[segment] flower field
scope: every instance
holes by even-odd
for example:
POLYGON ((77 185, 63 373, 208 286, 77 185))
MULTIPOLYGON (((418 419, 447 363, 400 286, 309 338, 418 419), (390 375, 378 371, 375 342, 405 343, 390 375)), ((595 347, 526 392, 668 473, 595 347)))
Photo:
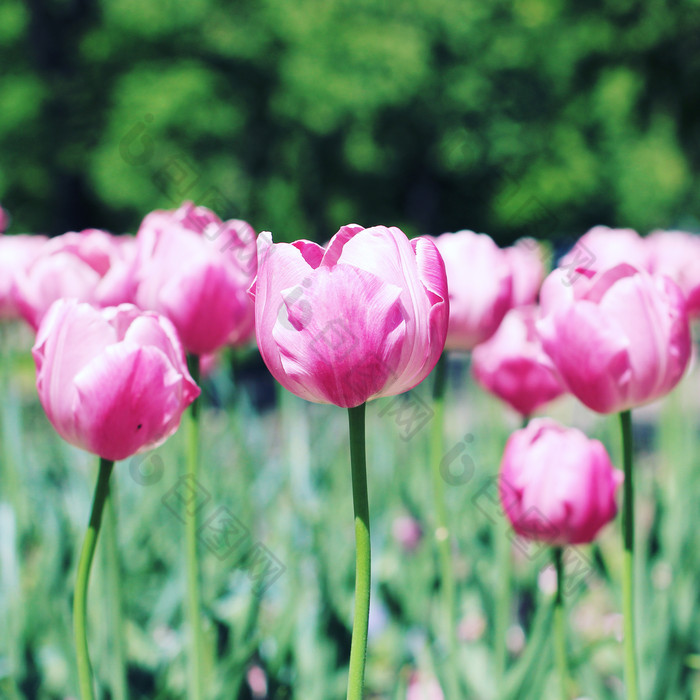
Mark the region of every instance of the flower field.
MULTIPOLYGON (((310 401, 299 397, 291 367, 316 360, 312 350, 271 360, 263 311, 257 310, 258 344, 266 343, 262 358, 253 340, 230 342, 231 328, 193 335, 203 362, 189 365, 201 391, 196 403, 197 471, 192 472, 192 409, 184 405, 181 429, 140 422, 137 439, 110 413, 102 426, 99 406, 79 418, 74 405, 67 415, 52 389, 54 378, 92 342, 80 324, 84 306, 57 301, 35 335, 27 322, 6 318, 0 327, 2 405, 0 419, 0 698, 84 699, 72 608, 100 459, 115 461, 89 580, 85 623, 93 697, 106 699, 293 698, 328 700, 345 696, 390 699, 588 698, 602 700, 631 697, 624 617, 623 444, 617 412, 631 410, 635 502, 633 576, 638 697, 647 700, 700 699, 700 565, 698 445, 698 371, 692 358, 682 377, 669 380, 673 359, 634 359, 632 389, 617 375, 615 393, 577 387, 565 345, 553 339, 563 320, 537 326, 556 368, 536 356, 553 375, 494 359, 526 342, 514 317, 468 342, 478 350, 454 347, 428 363, 402 387, 402 359, 394 360, 385 390, 364 384, 366 352, 358 348, 341 385, 307 382, 310 401), (352 508, 357 506, 357 434, 352 412, 369 397, 364 416, 371 572, 366 664, 358 695, 352 696, 354 631, 358 626, 356 538, 352 508), (67 327, 81 342, 67 355, 50 339, 67 327), (535 416, 546 416, 571 430, 551 438, 554 449, 539 439, 549 428, 535 416), (196 552, 197 614, 192 617, 192 569, 189 552, 196 552), (588 449, 597 455, 590 482, 581 482, 589 467, 588 449), (516 400, 511 375, 528 383, 516 400), (274 380, 264 365, 293 388, 293 394, 274 380), (658 369, 647 384, 642 370, 651 364, 658 369), (528 431, 532 447, 513 442, 528 431), (520 410, 523 416, 487 390, 487 386, 520 410), (606 482, 608 505, 597 505, 606 482), (554 391, 551 376, 564 383, 554 391)), ((154 373, 137 400, 135 379, 113 401, 110 373, 98 380, 95 391, 139 416, 143 402, 161 407, 169 401, 154 373)), ((310 328, 293 297, 287 315, 271 314, 274 342, 310 328)), ((303 286, 315 308, 336 298, 338 279, 331 270, 328 280, 303 286)), ((366 332, 395 312, 388 310, 356 320, 355 332, 366 332)), ((172 359, 187 404, 189 372, 172 359)), ((329 355, 334 377, 343 367, 335 345, 329 355)), ((338 297, 345 319, 356 319, 354 306, 338 297)), ((652 327, 652 344, 666 347, 661 327, 652 327)), ((543 310, 553 284, 551 275, 539 295, 543 310)), ((340 285, 351 290, 366 278, 350 275, 340 285)), ((267 263, 259 248, 257 285, 267 263)), ((163 345, 153 329, 138 336, 163 345)), ((114 324, 147 323, 144 315, 114 324)), ((82 386, 81 373, 63 387, 82 386)))

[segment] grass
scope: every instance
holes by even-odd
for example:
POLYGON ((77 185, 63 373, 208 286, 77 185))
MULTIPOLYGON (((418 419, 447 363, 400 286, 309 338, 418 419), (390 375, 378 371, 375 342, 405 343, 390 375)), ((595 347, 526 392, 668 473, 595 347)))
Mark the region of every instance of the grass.
MULTIPOLYGON (((206 544, 200 544, 205 644, 205 675, 209 698, 255 698, 245 675, 256 665, 265 671, 269 699, 331 700, 345 697, 353 605, 354 537, 346 411, 307 403, 279 388, 275 405, 262 413, 252 405, 244 371, 236 385, 222 364, 206 382, 202 422, 202 465, 197 504, 206 544)), ((0 503, 0 698, 54 700, 76 697, 77 687, 70 606, 77 560, 97 471, 97 459, 64 444, 47 421, 36 397, 28 334, 5 326, 2 369, 0 503)), ((508 532, 491 490, 506 439, 520 421, 471 382, 465 360, 450 360, 445 432, 448 518, 456 536, 453 557, 459 613, 458 671, 470 698, 490 700, 498 687, 517 700, 560 698, 552 644, 552 595, 547 570, 552 558, 547 548, 512 546, 513 595, 508 636, 507 674, 502 684, 496 676, 494 625, 499 590, 498 541, 508 532)), ((377 699, 404 698, 413 671, 445 677, 446 631, 441 613, 429 453, 430 378, 404 399, 382 399, 367 406, 367 452, 374 577, 365 696, 377 699), (405 551, 391 533, 395 518, 409 513, 420 522, 424 535, 416 550, 405 551), (409 415, 423 415, 423 424, 411 422, 409 415)), ((668 399, 633 413, 637 451, 638 617, 642 699, 647 700, 696 700, 700 698, 700 537, 698 533, 700 478, 696 367, 668 399)), ((116 465, 113 473, 129 699, 177 700, 187 697, 185 625, 182 618, 185 579, 182 525, 172 507, 185 472, 183 432, 153 452, 116 465)), ((619 517, 593 545, 570 552, 568 578, 578 583, 566 596, 570 670, 578 697, 611 700, 624 697, 619 631, 621 546, 619 517)), ((105 601, 110 600, 109 551, 98 545, 89 601, 89 638, 101 698, 114 698, 114 619, 105 601)), ((551 406, 550 415, 603 440, 617 466, 622 465, 617 418, 595 416, 568 397, 551 406)))

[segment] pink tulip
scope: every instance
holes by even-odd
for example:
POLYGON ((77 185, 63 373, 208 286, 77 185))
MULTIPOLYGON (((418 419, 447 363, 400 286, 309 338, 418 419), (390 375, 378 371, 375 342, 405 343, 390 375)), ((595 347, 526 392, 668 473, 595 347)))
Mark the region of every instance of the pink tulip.
POLYGON ((79 233, 70 232, 49 240, 43 247, 40 253, 28 267, 16 276, 13 287, 13 298, 23 318, 36 330, 52 303, 59 299, 74 299, 99 305, 114 304, 132 301, 133 286, 127 276, 123 275, 119 266, 125 254, 125 243, 117 243, 118 238, 102 230, 88 229, 79 233))
POLYGON ((542 258, 542 252, 539 243, 532 238, 518 240, 514 245, 504 249, 506 257, 510 264, 513 282, 513 291, 512 306, 524 306, 534 304, 537 300, 540 287, 545 276, 545 269, 542 258))
POLYGON ((536 322, 539 317, 539 309, 534 306, 522 306, 509 311, 494 336, 474 349, 472 357, 472 370, 478 383, 510 405, 523 416, 530 416, 535 409, 564 393, 565 389, 551 360, 543 349, 536 328, 536 322))
POLYGON ((0 318, 20 318, 20 313, 12 292, 15 278, 22 273, 40 253, 47 240, 46 236, 24 235, 15 235, 11 236, 0 236, 0 318))
POLYGON ((447 274, 450 305, 449 327, 446 344, 446 350, 470 350, 494 334, 513 301, 513 283, 511 267, 505 252, 499 248, 489 236, 468 231, 440 235, 434 240, 443 258, 447 274))
POLYGON ((406 700, 444 700, 444 695, 441 687, 437 679, 424 673, 412 673, 406 695, 406 700))
POLYGON ((154 310, 168 317, 175 326, 187 351, 199 355, 214 352, 226 344, 239 345, 248 342, 254 331, 254 305, 246 293, 256 274, 256 256, 255 232, 246 222, 238 220, 222 221, 210 210, 187 202, 175 211, 156 211, 146 216, 138 232, 137 276, 138 280, 137 304, 143 308, 154 310))
POLYGON ((604 226, 596 226, 580 237, 569 253, 564 256, 558 267, 567 273, 562 278, 564 284, 588 287, 595 281, 597 276, 609 269, 623 263, 627 263, 639 269, 649 270, 650 265, 649 252, 644 240, 633 229, 614 229, 604 226), (590 274, 584 275, 580 272, 585 268, 590 274), (591 275, 590 271, 594 271, 596 275, 591 275))
POLYGON ((589 543, 594 539, 602 527, 615 517, 617 510, 614 494, 624 478, 622 472, 614 468, 602 443, 588 438, 579 430, 565 427, 550 419, 539 418, 531 421, 526 428, 513 432, 506 445, 499 474, 499 492, 503 508, 516 533, 528 539, 544 541, 559 546, 589 543))
POLYGON ((170 322, 154 313, 142 312, 130 304, 101 310, 74 300, 60 300, 53 305, 41 324, 33 351, 37 372, 37 386, 40 400, 52 425, 66 441, 108 460, 117 461, 158 445, 176 431, 183 411, 201 393, 187 371, 183 350, 170 322))
POLYGON ((674 282, 664 276, 654 276, 624 264, 598 274, 584 270, 582 274, 596 278, 592 284, 566 286, 565 279, 566 272, 560 269, 553 271, 544 282, 541 293, 543 316, 537 325, 545 350, 552 360, 569 391, 592 410, 602 413, 617 412, 647 403, 665 395, 680 381, 690 359, 691 343, 687 311, 682 292, 674 282))
POLYGON ((9 226, 10 221, 10 217, 6 210, 0 205, 0 234, 5 232, 9 226))
POLYGON ((413 388, 430 373, 443 350, 449 310, 444 265, 435 245, 427 237, 409 241, 399 229, 380 226, 364 229, 356 224, 341 228, 325 248, 308 241, 273 244, 268 233, 258 238, 258 275, 250 291, 255 300, 257 341, 263 358, 274 377, 290 391, 310 401, 355 407, 372 398, 399 394, 413 388))
POLYGON ((700 236, 682 231, 655 231, 645 239, 648 246, 652 272, 666 275, 676 282, 684 293, 689 314, 694 317, 700 316, 700 236))

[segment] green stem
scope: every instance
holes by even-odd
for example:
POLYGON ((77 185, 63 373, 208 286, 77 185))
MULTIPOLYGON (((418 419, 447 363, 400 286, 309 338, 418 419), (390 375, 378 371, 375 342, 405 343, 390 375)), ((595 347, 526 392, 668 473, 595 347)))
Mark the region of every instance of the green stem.
POLYGON ((627 691, 627 700, 638 700, 638 675, 636 649, 634 586, 634 497, 632 420, 630 410, 620 412, 620 418, 622 437, 624 470, 622 527, 623 531, 623 545, 622 588, 624 628, 624 660, 625 680, 627 691))
POLYGON ((555 650, 556 660, 561 686, 561 697, 565 700, 569 700, 569 678, 566 647, 566 631, 565 610, 563 597, 564 583, 563 551, 561 547, 554 547, 553 554, 557 580, 557 586, 554 609, 555 645, 555 650))
POLYGON ((499 696, 503 697, 505 686, 507 659, 507 632, 510 620, 511 594, 512 561, 510 540, 506 531, 496 533, 498 552, 498 571, 500 576, 495 621, 496 674, 499 696))
POLYGON ((356 546, 356 564, 355 603, 348 682, 347 700, 361 700, 363 692, 369 613, 371 576, 371 556, 369 510, 367 487, 365 443, 365 403, 357 407, 348 409, 355 528, 356 546))
MULTIPOLYGON (((499 690, 499 696, 503 697, 506 686, 506 674, 508 657, 507 652, 507 633, 510 620, 511 607, 512 575, 512 550, 508 533, 509 528, 506 521, 505 531, 501 533, 496 533, 498 550, 498 570, 500 578, 500 587, 498 593, 495 622, 495 649, 497 686, 499 690)), ((522 428, 526 427, 530 421, 529 416, 522 416, 522 428)))
POLYGON ((74 597, 74 628, 79 686, 82 700, 94 700, 93 683, 88 650, 86 617, 89 576, 100 528, 104 506, 109 490, 109 480, 114 463, 108 460, 100 459, 99 474, 94 494, 92 508, 88 528, 83 542, 78 565, 74 597))
POLYGON ((441 463, 444 456, 444 402, 446 383, 447 355, 443 352, 435 368, 435 379, 433 387, 433 407, 434 413, 431 440, 431 458, 432 466, 435 516, 435 535, 440 566, 440 587, 442 595, 442 610, 447 637, 447 680, 452 698, 460 696, 456 666, 457 646, 455 597, 455 583, 452 563, 451 546, 445 494, 445 483, 441 470, 441 463))
MULTIPOLYGON (((187 582, 187 611, 190 640, 190 670, 189 677, 190 691, 189 696, 190 700, 203 700, 203 639, 201 621, 201 601, 197 549, 197 533, 198 525, 196 513, 187 513, 187 504, 183 504, 185 527, 187 582)), ((192 488, 196 486, 199 470, 199 397, 191 405, 187 413, 186 428, 187 452, 187 472, 192 488)), ((196 355, 187 355, 188 369, 195 383, 199 385, 200 375, 200 358, 196 355)))
POLYGON ((104 535, 106 555, 107 585, 109 593, 110 605, 111 629, 109 633, 112 676, 111 681, 112 699, 117 700, 127 700, 127 693, 126 670, 122 615, 122 596, 120 576, 119 555, 114 484, 109 491, 105 506, 106 519, 104 529, 104 535))

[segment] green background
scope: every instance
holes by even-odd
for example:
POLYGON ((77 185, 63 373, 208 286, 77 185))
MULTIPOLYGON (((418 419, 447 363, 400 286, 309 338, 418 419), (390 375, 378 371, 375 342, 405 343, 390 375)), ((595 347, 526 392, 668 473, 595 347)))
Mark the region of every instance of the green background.
POLYGON ((469 228, 488 232, 504 244, 525 233, 544 238, 570 238, 599 223, 648 230, 659 227, 695 228, 700 210, 693 179, 700 165, 700 3, 612 0, 573 5, 559 0, 497 0, 484 3, 437 0, 294 0, 148 0, 31 0, 3 0, 0 11, 0 199, 13 215, 12 231, 60 232, 94 226, 118 232, 135 230, 147 210, 175 206, 187 197, 214 207, 221 216, 247 218, 258 230, 271 229, 278 240, 305 237, 325 240, 345 222, 399 224, 411 235, 469 228))

